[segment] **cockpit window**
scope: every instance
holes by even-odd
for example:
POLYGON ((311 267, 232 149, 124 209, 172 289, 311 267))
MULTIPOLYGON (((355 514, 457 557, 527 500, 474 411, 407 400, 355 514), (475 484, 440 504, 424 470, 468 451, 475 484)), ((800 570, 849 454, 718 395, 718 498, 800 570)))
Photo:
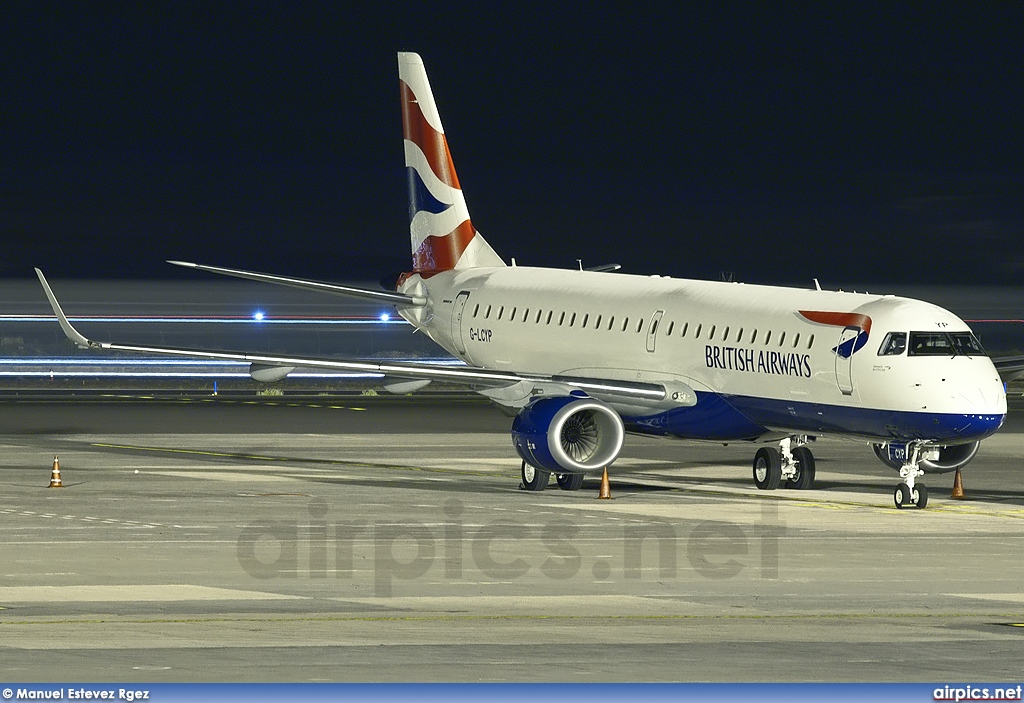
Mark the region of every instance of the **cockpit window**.
POLYGON ((982 356, 986 355, 979 341, 971 332, 910 332, 910 340, 909 355, 914 356, 953 356, 957 355, 982 356))
POLYGON ((953 340, 957 354, 971 356, 987 356, 980 342, 973 333, 966 332, 949 333, 953 340))
POLYGON ((954 356, 954 348, 952 340, 946 332, 912 332, 910 336, 910 348, 909 355, 914 356, 928 356, 932 355, 939 356, 943 355, 948 356, 954 356))
POLYGON ((878 351, 878 356, 897 355, 902 355, 906 349, 907 335, 905 332, 890 332, 885 337, 878 351))

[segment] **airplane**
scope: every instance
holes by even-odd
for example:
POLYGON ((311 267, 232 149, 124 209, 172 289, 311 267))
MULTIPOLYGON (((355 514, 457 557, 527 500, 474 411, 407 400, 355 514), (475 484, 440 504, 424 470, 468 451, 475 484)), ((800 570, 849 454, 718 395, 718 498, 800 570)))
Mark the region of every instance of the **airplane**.
POLYGON ((394 305, 405 319, 466 365, 442 367, 428 363, 322 359, 142 346, 90 341, 70 324, 40 269, 36 272, 65 335, 80 348, 244 361, 257 381, 280 380, 297 367, 381 373, 389 390, 407 394, 435 381, 463 383, 514 414, 510 437, 521 462, 521 488, 542 491, 553 474, 562 490, 580 489, 585 475, 606 471, 619 455, 627 433, 758 445, 752 464, 753 482, 760 490, 813 488, 816 462, 809 446, 818 436, 864 441, 901 478, 893 493, 896 508, 925 508, 929 497, 921 476, 960 469, 974 458, 981 442, 999 429, 1008 411, 1005 388, 996 367, 968 326, 951 312, 925 302, 894 296, 807 289, 612 273, 613 265, 585 271, 508 265, 473 226, 422 59, 416 53, 398 54, 410 215, 412 269, 398 278, 393 290, 371 290, 262 273, 176 261, 168 262, 197 270, 336 295, 353 296, 394 305))

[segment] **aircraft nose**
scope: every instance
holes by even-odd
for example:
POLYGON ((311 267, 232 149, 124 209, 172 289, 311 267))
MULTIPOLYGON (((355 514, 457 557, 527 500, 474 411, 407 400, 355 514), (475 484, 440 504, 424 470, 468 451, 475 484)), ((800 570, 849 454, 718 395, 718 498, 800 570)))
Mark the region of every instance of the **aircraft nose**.
POLYGON ((990 374, 981 374, 971 379, 965 379, 957 390, 960 397, 974 412, 989 414, 1005 414, 1007 409, 1005 388, 993 367, 990 374))

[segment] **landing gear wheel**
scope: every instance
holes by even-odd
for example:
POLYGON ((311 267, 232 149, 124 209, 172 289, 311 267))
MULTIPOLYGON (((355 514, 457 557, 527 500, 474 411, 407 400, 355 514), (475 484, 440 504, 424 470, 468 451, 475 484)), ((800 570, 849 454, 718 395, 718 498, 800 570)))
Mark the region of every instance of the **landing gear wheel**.
POLYGON ((911 492, 911 502, 916 508, 921 509, 926 508, 928 501, 928 493, 924 484, 916 483, 914 488, 911 492))
POLYGON ((781 481, 781 458, 779 450, 769 447, 763 447, 756 452, 753 464, 753 476, 755 484, 760 490, 772 490, 777 489, 781 481))
POLYGON ((902 509, 911 503, 911 491, 909 487, 906 483, 901 482, 897 486, 894 492, 894 502, 897 509, 902 509))
POLYGON ((522 480, 521 489, 531 491, 541 491, 545 489, 550 477, 550 473, 536 468, 523 460, 521 470, 521 476, 522 480))
POLYGON ((812 488, 815 480, 815 461, 812 452, 806 447, 798 447, 792 450, 793 457, 797 464, 797 474, 786 482, 785 487, 790 489, 807 490, 812 488))
POLYGON ((556 474, 556 480, 559 487, 563 490, 573 491, 578 489, 582 486, 584 478, 584 474, 575 473, 571 474, 556 474))

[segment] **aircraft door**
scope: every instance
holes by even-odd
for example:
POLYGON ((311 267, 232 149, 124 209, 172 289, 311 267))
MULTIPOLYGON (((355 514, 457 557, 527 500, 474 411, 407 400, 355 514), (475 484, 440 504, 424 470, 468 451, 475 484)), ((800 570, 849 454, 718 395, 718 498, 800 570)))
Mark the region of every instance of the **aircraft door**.
POLYGON ((652 353, 655 351, 656 345, 657 334, 664 312, 659 310, 653 314, 648 329, 646 344, 647 351, 652 353))
POLYGON ((836 350, 836 377, 839 388, 844 395, 853 395, 852 363, 855 341, 861 331, 859 327, 849 326, 842 331, 836 350))
POLYGON ((453 305, 451 327, 451 336, 457 351, 461 354, 466 354, 466 346, 463 340, 462 329, 462 320, 465 307, 467 303, 470 292, 466 291, 462 291, 458 295, 453 305))

